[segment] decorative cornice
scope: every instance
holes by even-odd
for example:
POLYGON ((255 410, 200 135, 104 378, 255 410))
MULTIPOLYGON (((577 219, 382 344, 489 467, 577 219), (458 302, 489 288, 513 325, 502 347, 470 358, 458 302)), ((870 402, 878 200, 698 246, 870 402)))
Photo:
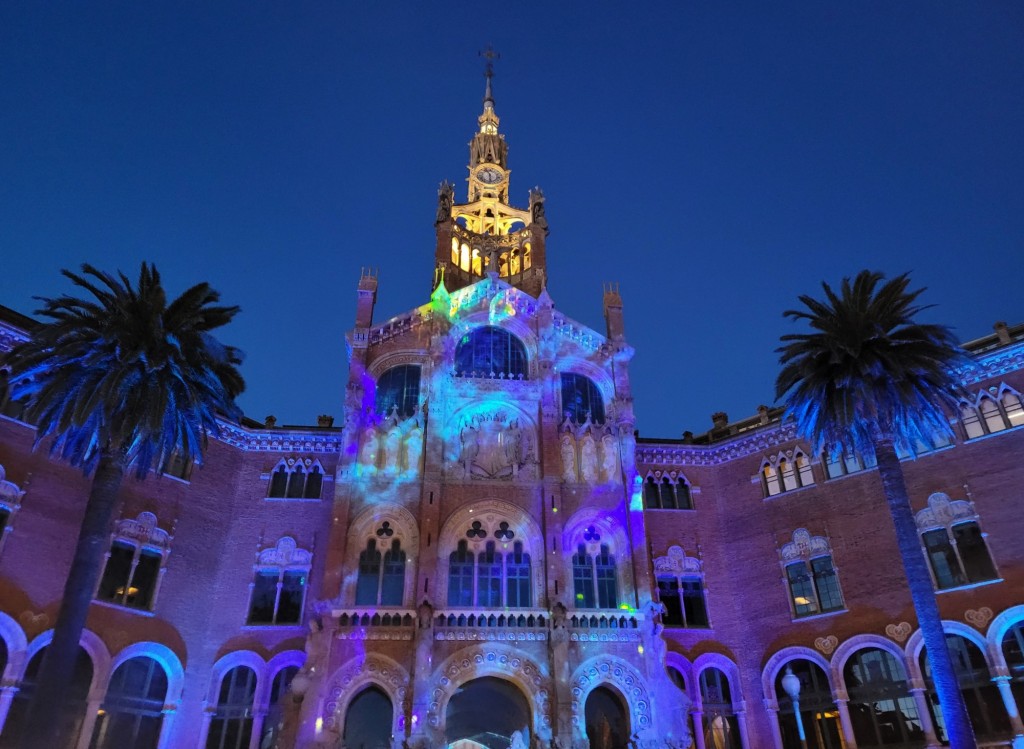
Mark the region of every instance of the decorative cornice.
POLYGON ((28 340, 29 336, 21 329, 0 321, 0 353, 9 351, 17 345, 28 340))
POLYGON ((1000 377, 1010 372, 1024 369, 1024 342, 1017 342, 986 354, 980 355, 975 360, 975 365, 958 371, 964 385, 973 385, 988 379, 1000 377))
POLYGON ((659 466, 716 466, 733 460, 773 449, 797 439, 795 424, 791 422, 777 423, 714 445, 706 446, 667 444, 661 445, 647 443, 642 447, 638 446, 636 453, 636 462, 638 466, 652 467, 659 466))
POLYGON ((243 427, 225 422, 220 422, 220 434, 218 439, 227 444, 247 452, 310 453, 339 453, 342 445, 342 434, 340 430, 328 433, 298 430, 286 432, 282 429, 251 431, 243 427))

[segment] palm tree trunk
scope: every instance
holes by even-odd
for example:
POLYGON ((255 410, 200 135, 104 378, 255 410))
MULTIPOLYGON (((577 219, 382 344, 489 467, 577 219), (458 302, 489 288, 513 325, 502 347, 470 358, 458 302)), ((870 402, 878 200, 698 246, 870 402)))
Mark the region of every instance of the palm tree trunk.
POLYGON ((952 749, 975 749, 977 744, 945 639, 931 576, 928 570, 908 496, 901 465, 891 439, 880 438, 874 444, 879 473, 896 532, 898 545, 917 618, 922 634, 940 707, 952 749))
POLYGON ((71 567, 66 583, 51 643, 46 649, 21 742, 22 749, 49 747, 56 749, 71 749, 78 736, 69 735, 81 716, 68 714, 69 710, 82 710, 81 705, 68 704, 67 694, 79 650, 81 637, 109 543, 110 529, 124 473, 123 457, 105 450, 100 459, 94 476, 71 567))

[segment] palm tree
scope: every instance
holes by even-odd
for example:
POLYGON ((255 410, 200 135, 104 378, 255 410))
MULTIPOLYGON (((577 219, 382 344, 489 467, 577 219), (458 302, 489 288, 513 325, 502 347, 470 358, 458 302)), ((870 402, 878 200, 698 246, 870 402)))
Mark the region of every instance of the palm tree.
POLYGON ((218 416, 236 420, 242 415, 233 400, 245 387, 237 366, 242 361, 239 350, 220 344, 210 332, 232 320, 239 308, 218 306, 219 294, 202 282, 169 303, 156 268, 143 262, 136 287, 122 272, 117 277, 83 264, 81 275, 65 270, 63 274, 94 298, 63 297, 42 299, 39 314, 46 319, 29 340, 13 349, 4 362, 11 369, 12 398, 27 397, 26 420, 37 425, 36 445, 47 439, 51 453, 94 476, 51 643, 46 651, 22 740, 22 747, 66 747, 76 739, 68 734, 74 716, 64 717, 65 692, 102 565, 122 481, 129 471, 140 481, 152 468, 160 469, 173 454, 187 461, 202 454, 209 434, 218 434, 218 416))
POLYGON ((852 282, 845 278, 838 294, 824 282, 825 301, 806 296, 798 297, 806 309, 785 311, 787 318, 806 321, 814 332, 783 335, 776 393, 796 422, 798 433, 813 444, 815 450, 842 449, 875 456, 918 622, 921 629, 952 749, 974 749, 976 743, 946 644, 931 579, 922 551, 897 450, 913 454, 922 444, 935 447, 940 436, 953 437, 947 410, 956 408, 960 387, 954 371, 968 361, 948 327, 915 323, 913 317, 923 309, 916 301, 923 289, 907 292, 909 279, 906 273, 883 283, 881 273, 861 271, 852 282))

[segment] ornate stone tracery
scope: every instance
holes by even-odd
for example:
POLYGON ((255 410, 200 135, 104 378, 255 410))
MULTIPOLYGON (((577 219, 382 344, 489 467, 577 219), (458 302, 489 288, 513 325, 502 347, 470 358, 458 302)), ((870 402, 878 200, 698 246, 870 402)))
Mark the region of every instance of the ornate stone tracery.
POLYGON ((585 710, 586 700, 592 690, 603 685, 611 685, 623 696, 628 705, 634 732, 642 735, 653 728, 652 703, 649 690, 645 680, 635 668, 623 660, 613 656, 599 656, 586 661, 577 668, 570 682, 572 686, 572 722, 577 734, 585 736, 585 710))
POLYGON ((324 701, 323 715, 325 726, 336 731, 343 725, 345 711, 355 696, 366 687, 373 685, 379 686, 392 701, 393 717, 392 733, 399 736, 404 727, 403 708, 410 683, 410 676, 402 666, 387 656, 375 653, 368 653, 342 666, 330 677, 324 701))
POLYGON ((973 502, 966 500, 953 500, 945 493, 937 492, 928 497, 928 506, 916 513, 915 518, 918 530, 922 531, 935 528, 945 528, 962 521, 976 520, 978 516, 973 502))

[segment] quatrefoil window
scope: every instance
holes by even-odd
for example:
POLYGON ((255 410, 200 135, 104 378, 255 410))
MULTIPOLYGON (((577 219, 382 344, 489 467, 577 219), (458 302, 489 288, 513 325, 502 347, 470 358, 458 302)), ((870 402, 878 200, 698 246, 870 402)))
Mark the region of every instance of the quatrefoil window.
POLYGON ((495 530, 494 535, 496 538, 508 541, 512 539, 515 535, 514 531, 510 530, 508 522, 503 521, 499 524, 499 528, 495 530))
POLYGON ((588 542, 596 542, 601 540, 601 536, 596 530, 595 526, 589 526, 583 534, 583 539, 588 542))
POLYGON ((470 538, 485 538, 487 534, 486 530, 483 529, 481 521, 473 521, 470 529, 466 531, 466 536, 470 538))
POLYGON ((394 530, 391 526, 390 521, 384 521, 381 526, 381 527, 376 530, 376 535, 381 538, 390 537, 394 534, 394 530))

